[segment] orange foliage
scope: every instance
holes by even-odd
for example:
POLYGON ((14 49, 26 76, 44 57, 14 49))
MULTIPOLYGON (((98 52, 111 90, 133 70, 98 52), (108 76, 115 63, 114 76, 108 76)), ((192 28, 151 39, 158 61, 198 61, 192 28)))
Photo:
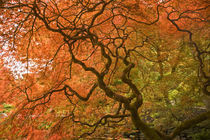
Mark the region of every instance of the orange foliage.
MULTIPOLYGON (((5 2, 3 6, 0 5, 0 9, 2 13, 0 17, 0 45, 7 47, 0 62, 1 67, 0 70, 0 103, 11 103, 15 108, 10 112, 5 124, 11 124, 11 130, 5 129, 5 134, 0 133, 0 137, 12 139, 16 138, 37 139, 48 139, 57 140, 65 138, 77 138, 81 135, 94 130, 100 134, 105 133, 103 129, 96 131, 94 128, 105 125, 109 119, 113 120, 106 126, 114 127, 114 121, 119 121, 122 117, 126 124, 129 111, 134 106, 132 102, 136 102, 136 111, 142 105, 137 101, 139 97, 143 100, 142 95, 143 88, 153 94, 153 84, 157 82, 149 73, 157 72, 162 76, 182 62, 181 45, 176 43, 189 34, 189 31, 179 32, 178 28, 185 30, 189 30, 196 34, 198 29, 200 32, 207 24, 208 9, 207 4, 203 1, 192 0, 186 1, 164 1, 150 0, 146 1, 142 0, 77 0, 73 1, 65 0, 14 0, 5 2), (5 56, 13 56, 15 61, 25 63, 24 67, 27 69, 22 78, 15 79, 7 67, 3 60, 5 56), (16 135, 13 137, 9 136, 10 132, 16 135), (147 85, 152 86, 147 89, 147 85), (110 118, 106 118, 108 113, 110 118), (111 113, 115 117, 110 117, 111 113), (80 127, 75 127, 76 123, 80 127), (132 74, 133 70, 137 73, 132 74)), ((150 101, 146 101, 141 110, 154 106, 150 101)), ((168 85, 164 83, 158 90, 165 91, 168 85)), ((204 81, 209 78, 203 77, 204 81)), ((188 96, 181 100, 186 100, 188 96)), ((117 133, 113 129, 113 134, 117 133)))

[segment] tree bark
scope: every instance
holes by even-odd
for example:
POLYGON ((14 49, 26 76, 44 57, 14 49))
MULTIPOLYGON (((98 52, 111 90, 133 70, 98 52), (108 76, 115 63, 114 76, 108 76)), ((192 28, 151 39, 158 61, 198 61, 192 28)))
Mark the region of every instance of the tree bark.
POLYGON ((140 119, 137 109, 132 109, 130 110, 131 114, 132 121, 136 128, 142 131, 143 132, 145 136, 151 140, 163 140, 158 134, 155 130, 156 129, 151 128, 140 119))

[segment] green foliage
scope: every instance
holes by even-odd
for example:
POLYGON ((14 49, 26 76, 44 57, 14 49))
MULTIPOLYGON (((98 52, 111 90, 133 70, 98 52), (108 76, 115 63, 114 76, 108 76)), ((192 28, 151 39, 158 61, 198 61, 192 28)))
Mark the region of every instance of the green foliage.
POLYGON ((120 79, 115 79, 113 84, 114 86, 123 84, 122 80, 120 79))
POLYGON ((203 128, 200 132, 192 135, 193 139, 194 140, 209 140, 210 138, 210 130, 208 129, 209 130, 204 129, 203 128))
POLYGON ((9 113, 13 108, 14 110, 14 106, 13 106, 10 104, 3 103, 2 106, 3 106, 3 110, 1 111, 0 112, 1 113, 9 113))
POLYGON ((52 123, 50 122, 42 122, 41 125, 38 126, 38 129, 44 129, 48 130, 52 125, 52 123))
POLYGON ((169 92, 169 96, 168 96, 170 100, 171 101, 176 101, 176 96, 178 95, 178 91, 175 89, 170 91, 169 92))

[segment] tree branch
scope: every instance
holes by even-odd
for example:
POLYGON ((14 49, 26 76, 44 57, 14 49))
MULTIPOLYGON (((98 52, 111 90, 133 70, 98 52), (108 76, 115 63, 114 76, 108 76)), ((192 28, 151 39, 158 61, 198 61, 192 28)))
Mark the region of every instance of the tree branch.
POLYGON ((201 122, 206 120, 210 120, 210 111, 209 111, 207 112, 206 112, 202 114, 201 114, 198 116, 190 120, 185 121, 173 131, 171 135, 170 134, 171 139, 175 138, 176 136, 182 132, 182 131, 192 127, 193 126, 201 122))

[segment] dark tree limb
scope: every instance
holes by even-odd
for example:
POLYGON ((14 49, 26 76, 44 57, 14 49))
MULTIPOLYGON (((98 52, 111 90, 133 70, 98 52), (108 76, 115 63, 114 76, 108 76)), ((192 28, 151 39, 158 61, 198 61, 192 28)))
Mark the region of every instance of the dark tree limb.
POLYGON ((190 120, 187 120, 185 121, 173 131, 171 135, 170 136, 172 140, 174 138, 181 133, 183 131, 192 127, 193 126, 194 126, 199 123, 206 120, 210 120, 210 111, 208 112, 204 112, 206 113, 201 114, 198 116, 190 120))

